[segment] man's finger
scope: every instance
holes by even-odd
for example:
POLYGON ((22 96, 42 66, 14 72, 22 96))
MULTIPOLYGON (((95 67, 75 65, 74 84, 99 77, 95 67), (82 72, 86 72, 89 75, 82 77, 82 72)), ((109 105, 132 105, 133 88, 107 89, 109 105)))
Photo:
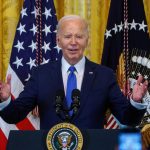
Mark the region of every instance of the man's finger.
POLYGON ((145 94, 147 92, 149 83, 148 84, 148 80, 144 80, 146 81, 143 83, 145 94))
POLYGON ((130 80, 128 78, 127 83, 127 91, 130 92, 130 80))
POLYGON ((32 110, 32 114, 36 117, 39 117, 39 113, 38 106, 37 106, 32 110))
POLYGON ((137 84, 140 85, 140 82, 141 84, 143 80, 143 76, 141 75, 140 74, 137 80, 137 84))
POLYGON ((145 80, 143 84, 144 85, 148 87, 148 83, 149 85, 148 80, 145 80))
POLYGON ((2 88, 2 83, 0 83, 0 88, 2 88))

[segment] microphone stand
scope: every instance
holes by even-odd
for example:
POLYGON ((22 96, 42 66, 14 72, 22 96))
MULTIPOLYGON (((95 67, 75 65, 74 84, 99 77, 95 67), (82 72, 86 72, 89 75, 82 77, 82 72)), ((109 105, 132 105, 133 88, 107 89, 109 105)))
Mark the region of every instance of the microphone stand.
POLYGON ((73 110, 73 115, 71 116, 71 120, 73 120, 73 118, 77 115, 80 105, 80 91, 78 89, 74 89, 72 92, 72 99, 71 108, 69 109, 73 110))
POLYGON ((65 118, 64 121, 68 123, 72 121, 71 120, 68 110, 64 110, 64 114, 65 118))
POLYGON ((64 99, 65 95, 64 97, 64 92, 62 90, 58 90, 56 95, 56 99, 55 104, 56 113, 62 121, 67 122, 68 122, 68 123, 72 121, 75 116, 76 115, 77 115, 79 107, 80 107, 80 91, 78 89, 74 89, 72 92, 72 101, 71 105, 69 109, 66 109, 63 104, 64 99), (69 115, 69 111, 73 111, 73 112, 72 116, 69 115))

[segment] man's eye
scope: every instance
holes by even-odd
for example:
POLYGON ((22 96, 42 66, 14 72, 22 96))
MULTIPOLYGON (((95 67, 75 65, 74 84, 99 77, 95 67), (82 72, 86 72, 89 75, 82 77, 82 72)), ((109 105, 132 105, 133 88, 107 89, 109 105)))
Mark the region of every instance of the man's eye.
POLYGON ((67 39, 71 37, 72 36, 64 36, 64 38, 68 38, 67 39))
POLYGON ((83 38, 84 37, 79 35, 77 36, 75 37, 79 39, 83 38))

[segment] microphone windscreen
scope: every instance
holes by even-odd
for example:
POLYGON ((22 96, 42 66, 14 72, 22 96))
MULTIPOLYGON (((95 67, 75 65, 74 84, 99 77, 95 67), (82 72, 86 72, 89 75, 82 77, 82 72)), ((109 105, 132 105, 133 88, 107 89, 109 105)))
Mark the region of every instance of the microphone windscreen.
POLYGON ((65 96, 64 92, 65 91, 60 89, 56 91, 56 97, 61 97, 63 100, 65 96))
POLYGON ((79 99, 80 95, 80 91, 78 89, 74 89, 72 92, 72 100, 74 97, 78 97, 79 99))

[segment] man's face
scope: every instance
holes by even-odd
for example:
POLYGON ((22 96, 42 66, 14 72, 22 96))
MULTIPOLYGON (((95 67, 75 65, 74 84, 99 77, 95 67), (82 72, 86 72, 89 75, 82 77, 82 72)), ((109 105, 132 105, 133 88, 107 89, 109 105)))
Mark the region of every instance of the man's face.
POLYGON ((86 48, 88 41, 88 34, 86 30, 85 25, 82 20, 64 20, 61 25, 60 30, 57 36, 57 43, 58 45, 62 50, 64 58, 72 65, 76 64, 83 56, 84 49, 86 48))

